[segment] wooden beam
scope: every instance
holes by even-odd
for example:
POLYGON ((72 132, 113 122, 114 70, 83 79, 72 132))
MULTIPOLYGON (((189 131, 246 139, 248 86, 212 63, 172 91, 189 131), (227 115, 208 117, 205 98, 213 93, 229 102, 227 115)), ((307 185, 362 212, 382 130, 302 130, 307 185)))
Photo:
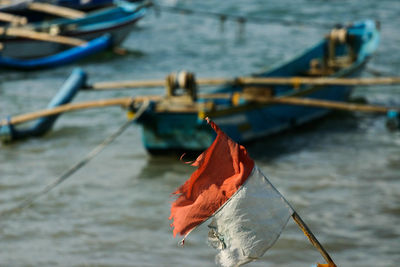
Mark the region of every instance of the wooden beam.
POLYGON ((54 15, 62 17, 74 19, 86 17, 86 13, 81 11, 69 8, 53 5, 45 3, 34 2, 29 4, 28 3, 28 8, 31 10, 37 11, 54 15))
POLYGON ((11 25, 15 26, 19 25, 23 25, 27 24, 28 21, 26 17, 22 16, 19 16, 3 12, 0 12, 0 21, 8 22, 12 24, 11 25))
POLYGON ((54 108, 41 110, 33 112, 12 117, 9 121, 4 119, 0 122, 0 126, 3 126, 9 124, 13 125, 18 124, 37 119, 43 117, 50 116, 62 113, 86 109, 103 107, 114 106, 120 106, 125 107, 129 106, 132 102, 132 98, 127 97, 125 98, 117 98, 111 99, 90 101, 79 103, 74 103, 58 106, 54 108))
POLYGON ((20 37, 30 39, 43 41, 54 42, 72 46, 78 46, 83 45, 87 43, 87 41, 80 39, 65 36, 55 35, 54 36, 47 33, 41 32, 37 32, 26 28, 14 27, 10 27, 8 28, 4 27, 0 27, 0 35, 4 35, 16 37, 20 37))
MULTIPOLYGON (((363 78, 320 78, 298 77, 268 77, 264 78, 256 77, 239 77, 235 79, 221 78, 201 78, 196 80, 197 85, 206 86, 213 86, 226 84, 249 85, 289 85, 296 86, 304 84, 319 86, 337 85, 348 86, 361 86, 384 85, 391 85, 400 84, 400 77, 363 78)), ((165 80, 144 80, 140 81, 130 80, 125 81, 105 82, 98 82, 91 85, 86 89, 97 90, 124 89, 125 88, 140 88, 161 87, 165 86, 165 80)))
MULTIPOLYGON (((62 105, 54 108, 41 110, 30 113, 14 116, 9 120, 3 119, 0 123, 0 127, 9 124, 18 124, 44 117, 72 111, 94 108, 98 108, 112 106, 118 106, 127 107, 133 103, 140 103, 148 100, 157 102, 162 105, 156 108, 156 111, 170 112, 172 113, 187 112, 191 113, 200 111, 202 108, 207 107, 207 102, 203 103, 191 102, 191 103, 175 101, 173 97, 169 99, 159 95, 149 95, 145 96, 137 96, 133 97, 117 98, 98 100, 76 103, 62 105)), ((395 110, 400 111, 400 108, 348 103, 344 102, 321 100, 317 99, 294 97, 272 97, 252 96, 245 94, 240 94, 237 96, 246 100, 264 104, 276 104, 297 105, 351 111, 385 113, 391 110, 395 110)), ((198 98, 214 99, 218 98, 223 99, 228 99, 232 98, 232 95, 228 93, 221 93, 217 94, 200 94, 198 98)))
POLYGON ((237 79, 239 84, 258 84, 281 85, 298 85, 302 84, 315 85, 333 85, 356 86, 382 85, 389 85, 400 84, 400 77, 392 77, 370 78, 321 78, 299 77, 241 77, 237 79))
POLYGON ((256 97, 252 99, 247 97, 248 100, 252 100, 258 102, 293 105, 308 106, 324 108, 351 111, 367 112, 376 113, 386 113, 390 110, 400 110, 399 108, 393 107, 388 107, 372 105, 362 104, 349 103, 345 102, 333 101, 324 100, 308 98, 292 97, 286 97, 266 98, 262 98, 256 97))
POLYGON ((41 110, 11 117, 10 119, 4 119, 0 121, 0 127, 10 124, 12 125, 19 124, 44 117, 55 115, 62 113, 75 111, 80 110, 96 108, 100 108, 114 106, 120 106, 125 108, 133 103, 137 103, 149 101, 157 101, 161 99, 160 96, 138 96, 136 97, 132 97, 116 98, 96 100, 77 103, 72 103, 58 106, 53 108, 41 110))

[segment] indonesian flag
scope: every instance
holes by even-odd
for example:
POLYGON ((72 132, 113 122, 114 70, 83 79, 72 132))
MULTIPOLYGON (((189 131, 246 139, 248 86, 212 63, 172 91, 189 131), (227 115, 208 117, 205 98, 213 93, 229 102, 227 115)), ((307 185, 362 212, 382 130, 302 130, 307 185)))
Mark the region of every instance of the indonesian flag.
POLYGON ((208 120, 208 122, 218 135, 210 147, 198 157, 192 165, 199 167, 191 176, 174 194, 179 195, 172 205, 170 219, 174 219, 172 225, 174 237, 178 234, 186 237, 193 229, 206 220, 211 219, 208 238, 211 245, 218 250, 216 261, 223 266, 238 266, 254 260, 262 256, 276 241, 294 211, 284 198, 267 179, 249 156, 245 148, 232 140, 212 122, 208 120))

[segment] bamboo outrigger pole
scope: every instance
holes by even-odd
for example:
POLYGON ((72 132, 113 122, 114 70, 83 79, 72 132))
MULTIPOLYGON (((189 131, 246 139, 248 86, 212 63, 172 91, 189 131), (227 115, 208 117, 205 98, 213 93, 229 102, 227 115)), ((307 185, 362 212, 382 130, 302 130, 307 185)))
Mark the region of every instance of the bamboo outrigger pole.
MULTIPOLYGON (((165 80, 125 80, 127 81, 103 82, 97 82, 90 85, 87 85, 85 89, 90 90, 105 90, 133 88, 144 88, 163 87, 167 84, 165 80)), ((205 86, 208 85, 210 86, 215 85, 219 85, 229 83, 233 83, 236 81, 231 79, 221 78, 205 78, 196 80, 196 84, 205 86)))
POLYGON ((115 99, 100 100, 69 104, 61 105, 54 108, 41 110, 34 112, 29 113, 15 116, 9 119, 10 120, 4 119, 0 122, 0 127, 6 125, 10 124, 14 125, 37 119, 43 117, 50 116, 62 113, 91 108, 113 106, 120 106, 125 107, 129 106, 132 101, 132 98, 113 98, 115 99))
POLYGON ((238 83, 249 84, 259 84, 282 85, 302 85, 300 84, 314 85, 318 86, 319 85, 333 85, 356 86, 361 86, 384 85, 391 85, 400 84, 400 77, 391 77, 369 78, 321 78, 299 77, 268 77, 264 78, 260 77, 243 77, 238 79, 238 83))
POLYGON ((88 42, 86 41, 81 39, 64 36, 56 35, 54 36, 47 33, 41 32, 36 32, 36 31, 21 27, 0 27, 0 35, 5 35, 17 37, 21 37, 36 40, 54 42, 68 45, 73 46, 77 46, 84 45, 88 42))
POLYGON ((126 108, 130 106, 133 102, 144 102, 148 100, 158 100, 161 98, 158 96, 147 96, 143 97, 139 96, 134 98, 130 97, 120 98, 115 98, 99 100, 88 101, 79 103, 73 103, 61 105, 53 108, 41 110, 11 117, 10 119, 4 119, 0 121, 0 126, 21 124, 22 123, 44 117, 55 115, 62 113, 94 108, 98 108, 114 106, 120 106, 126 108))
MULTIPOLYGON (((158 95, 149 95, 147 96, 140 96, 120 98, 115 98, 67 104, 59 106, 54 108, 41 110, 30 113, 14 116, 9 119, 4 119, 0 121, 0 127, 11 124, 12 125, 18 124, 44 117, 58 114, 68 112, 86 109, 114 106, 128 107, 133 103, 141 102, 149 100, 154 101, 159 101, 163 99, 163 97, 158 95)), ((400 108, 378 106, 362 104, 345 103, 341 102, 296 97, 273 97, 269 98, 257 97, 251 97, 244 95, 238 95, 247 100, 265 104, 284 104, 309 106, 341 110, 380 113, 386 113, 392 110, 400 111, 400 108)), ((202 104, 193 103, 191 106, 184 107, 183 109, 176 109, 175 112, 197 112, 202 104)), ((215 98, 229 98, 233 96, 229 94, 205 94, 198 97, 215 98)), ((174 112, 173 108, 170 112, 174 112)))
POLYGON ((53 5, 45 3, 33 2, 28 4, 28 8, 31 10, 42 12, 62 17, 74 19, 78 18, 82 18, 86 16, 85 12, 69 8, 58 6, 53 5))
MULTIPOLYGON (((368 78, 321 78, 299 77, 267 77, 263 78, 259 77, 239 77, 235 79, 219 78, 203 78, 195 80, 197 85, 210 86, 226 84, 251 85, 291 85, 296 86, 304 84, 317 86, 328 85, 355 86, 389 85, 400 84, 400 77, 390 77, 368 78)), ((104 90, 130 88, 140 88, 161 87, 165 86, 165 80, 144 80, 140 81, 130 80, 125 81, 107 82, 99 82, 88 85, 86 89, 95 90, 104 90)))
POLYGON ((331 101, 315 99, 310 98, 294 97, 275 97, 271 98, 246 98, 249 100, 251 99, 257 102, 266 103, 286 104, 293 105, 308 106, 324 108, 341 110, 350 111, 368 112, 375 113, 386 113, 391 110, 399 110, 399 108, 393 107, 387 107, 374 105, 362 104, 349 103, 336 101, 331 101))
POLYGON ((0 21, 8 22, 12 24, 10 25, 23 25, 27 24, 28 21, 26 17, 22 16, 19 16, 3 12, 0 12, 0 21))

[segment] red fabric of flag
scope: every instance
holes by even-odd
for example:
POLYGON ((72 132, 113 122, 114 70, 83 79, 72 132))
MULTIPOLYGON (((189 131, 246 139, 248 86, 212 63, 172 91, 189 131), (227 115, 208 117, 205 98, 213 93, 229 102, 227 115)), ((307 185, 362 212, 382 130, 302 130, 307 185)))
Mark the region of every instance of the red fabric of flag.
POLYGON ((254 166, 254 161, 249 157, 245 148, 232 140, 211 121, 208 121, 212 128, 216 131, 217 135, 212 145, 198 157, 192 165, 199 167, 186 182, 173 193, 179 196, 172 205, 170 219, 174 222, 170 225, 174 227, 173 234, 186 235, 195 227, 206 220, 218 210, 239 188, 246 180, 252 171, 254 166))

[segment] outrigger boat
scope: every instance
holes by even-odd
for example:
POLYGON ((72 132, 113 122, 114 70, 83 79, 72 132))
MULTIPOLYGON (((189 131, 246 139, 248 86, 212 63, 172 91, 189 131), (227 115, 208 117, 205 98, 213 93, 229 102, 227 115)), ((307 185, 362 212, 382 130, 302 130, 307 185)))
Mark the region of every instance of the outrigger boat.
MULTIPOLYGON (((135 122, 142 126, 144 147, 151 153, 170 153, 174 151, 201 151, 209 147, 215 138, 215 134, 206 123, 204 118, 209 117, 218 124, 220 128, 237 142, 244 143, 320 118, 328 113, 333 108, 354 110, 354 104, 348 105, 342 102, 347 100, 357 79, 347 79, 358 76, 377 48, 379 41, 379 24, 371 20, 366 20, 343 27, 333 29, 325 39, 298 57, 269 71, 231 80, 199 80, 199 84, 226 84, 221 88, 211 91, 206 94, 197 92, 197 84, 193 74, 187 73, 173 74, 167 77, 167 96, 141 96, 104 100, 94 103, 81 103, 62 105, 69 102, 79 89, 99 89, 127 87, 133 86, 133 82, 109 82, 87 85, 86 76, 82 70, 75 70, 65 84, 62 90, 49 105, 50 110, 10 118, 0 123, 0 137, 7 141, 42 135, 50 130, 55 121, 54 115, 69 111, 85 108, 118 105, 128 108, 133 113, 137 112, 135 122), (41 118, 30 128, 22 128, 15 125, 36 118, 41 118)), ((395 108, 358 105, 357 110, 385 113, 399 121, 399 110, 395 108)), ((164 81, 143 81, 134 83, 136 87, 162 86, 164 81)), ((384 84, 400 83, 400 79, 385 79, 384 84)))
MULTIPOLYGON (((330 109, 272 103, 267 100, 289 97, 304 97, 315 99, 338 101, 346 101, 352 92, 352 86, 317 86, 297 84, 295 78, 292 85, 260 84, 255 83, 251 85, 230 84, 216 90, 211 94, 202 96, 198 94, 192 75, 188 77, 178 77, 184 93, 178 94, 177 87, 172 76, 172 85, 167 88, 167 94, 163 99, 151 102, 150 107, 136 122, 142 126, 142 130, 144 147, 151 153, 159 153, 176 151, 201 151, 209 147, 215 138, 214 134, 206 124, 203 118, 210 117, 225 132, 237 142, 244 143, 320 118, 328 113, 330 109)), ((333 29, 326 38, 300 56, 269 71, 251 75, 256 78, 291 77, 297 76, 320 77, 354 77, 358 76, 377 48, 379 40, 379 24, 371 20, 366 20, 343 27, 333 29)))
MULTIPOLYGON (((35 33, 44 33, 53 36, 60 36, 88 42, 84 42, 76 47, 70 48, 70 46, 62 43, 37 40, 27 38, 4 35, 0 38, 3 48, 0 52, 0 66, 25 69, 34 69, 65 64, 77 59, 103 50, 110 47, 117 46, 125 39, 132 30, 135 23, 145 15, 146 9, 146 5, 125 2, 121 2, 117 6, 92 12, 82 18, 74 19, 58 19, 41 23, 35 23, 29 24, 22 28, 35 33)), ((4 29, 8 31, 14 30, 17 31, 22 29, 4 29)))

